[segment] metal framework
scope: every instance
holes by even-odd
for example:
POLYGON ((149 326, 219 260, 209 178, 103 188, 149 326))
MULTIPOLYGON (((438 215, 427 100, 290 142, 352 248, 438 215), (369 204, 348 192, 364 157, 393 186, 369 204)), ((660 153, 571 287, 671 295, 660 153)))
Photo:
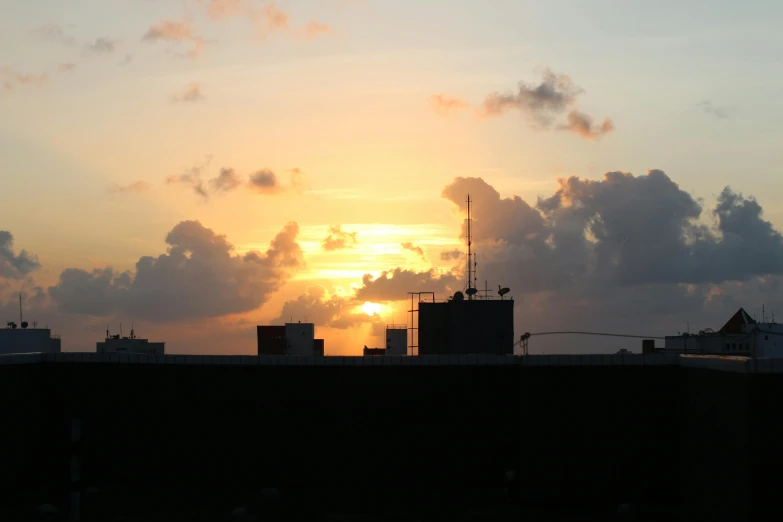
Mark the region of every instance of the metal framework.
POLYGON ((409 339, 409 356, 418 355, 418 320, 419 304, 422 302, 427 302, 422 300, 422 296, 431 296, 431 302, 435 302, 435 292, 407 292, 411 300, 411 306, 408 312, 410 314, 409 339))

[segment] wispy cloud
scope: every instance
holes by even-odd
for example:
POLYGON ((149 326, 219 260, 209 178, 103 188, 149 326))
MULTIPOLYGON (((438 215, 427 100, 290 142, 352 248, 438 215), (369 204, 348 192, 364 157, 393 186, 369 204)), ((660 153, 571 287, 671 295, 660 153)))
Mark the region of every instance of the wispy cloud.
POLYGON ((124 59, 120 62, 119 61, 118 65, 123 66, 129 65, 132 61, 133 57, 131 56, 133 55, 127 54, 124 59))
POLYGON ((115 49, 116 45, 115 41, 108 38, 101 37, 96 39, 93 43, 88 44, 84 47, 90 52, 98 54, 108 54, 112 53, 115 49))
POLYGON ((728 110, 724 107, 720 107, 715 105, 709 100, 704 100, 697 105, 706 113, 710 114, 720 119, 725 119, 729 117, 728 110))
POLYGON ((310 38, 314 38, 323 35, 331 33, 332 29, 329 25, 321 23, 317 19, 313 19, 304 26, 304 33, 306 37, 310 38))
POLYGON ((43 73, 38 75, 23 73, 7 67, 0 68, 0 74, 3 78, 3 85, 6 90, 13 90, 18 85, 43 85, 49 81, 49 77, 47 73, 43 73))
POLYGON ((108 189, 110 193, 125 193, 140 194, 149 191, 151 188, 151 184, 147 182, 143 181, 137 181, 130 184, 122 186, 118 184, 111 185, 108 189))
POLYGON ((208 156, 204 162, 186 170, 182 173, 168 176, 165 180, 166 184, 180 184, 190 186, 194 192, 205 200, 209 200, 211 196, 234 191, 240 188, 244 188, 253 192, 264 194, 278 194, 288 192, 296 192, 301 193, 301 178, 303 174, 300 169, 292 169, 288 171, 291 175, 291 186, 283 186, 275 172, 267 168, 261 169, 248 175, 244 180, 233 168, 227 167, 221 168, 217 176, 207 180, 205 176, 212 158, 208 156))
POLYGON ((65 73, 69 72, 73 72, 76 68, 76 64, 72 63, 61 63, 59 67, 59 71, 65 73))
POLYGON ((419 256, 423 259, 426 259, 425 253, 421 247, 415 245, 411 242, 404 242, 400 244, 404 251, 409 251, 419 256))
POLYGON ((53 42, 68 46, 74 46, 78 44, 72 36, 66 34, 60 26, 55 24, 46 24, 30 31, 31 35, 43 41, 53 42))
POLYGON ((184 41, 193 43, 194 47, 185 54, 190 57, 197 57, 203 50, 205 43, 203 39, 195 33, 191 26, 189 21, 181 22, 175 22, 168 20, 164 20, 159 23, 151 27, 142 37, 142 41, 147 41, 154 42, 162 40, 171 42, 184 41))
POLYGON ((450 114, 452 110, 457 110, 468 107, 470 104, 460 98, 449 96, 445 94, 435 94, 430 97, 430 102, 433 108, 437 113, 445 116, 450 114))
POLYGON ((195 82, 188 85, 182 92, 175 94, 171 96, 171 100, 176 103, 177 102, 197 102, 203 100, 204 96, 202 92, 200 84, 195 82))
POLYGON ((233 190, 240 186, 242 182, 233 168, 222 168, 220 171, 218 176, 210 180, 209 184, 213 189, 214 192, 228 192, 233 190))

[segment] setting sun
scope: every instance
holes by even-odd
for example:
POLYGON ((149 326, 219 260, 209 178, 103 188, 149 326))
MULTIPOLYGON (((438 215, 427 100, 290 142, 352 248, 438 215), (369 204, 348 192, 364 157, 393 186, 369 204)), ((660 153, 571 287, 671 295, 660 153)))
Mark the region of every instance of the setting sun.
POLYGON ((376 315, 380 315, 383 307, 381 304, 369 302, 365 302, 361 308, 364 313, 370 316, 376 315))

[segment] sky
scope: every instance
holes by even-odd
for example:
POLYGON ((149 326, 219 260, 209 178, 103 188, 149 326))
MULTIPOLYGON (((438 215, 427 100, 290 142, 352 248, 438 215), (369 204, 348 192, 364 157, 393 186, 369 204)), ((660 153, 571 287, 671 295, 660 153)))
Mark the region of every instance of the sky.
MULTIPOLYGON (((409 322, 407 291, 435 291, 443 299, 465 286, 464 199, 471 193, 479 285, 510 287, 515 301, 515 334, 577 329, 658 336, 721 326, 741 306, 759 317, 761 307, 780 310, 783 266, 783 157, 781 36, 776 23, 783 14, 780 2, 592 0, 512 1, 251 0, 0 0, 0 311, 3 321, 17 320, 19 291, 28 318, 62 336, 64 351, 92 350, 107 328, 166 342, 169 353, 254 354, 256 325, 312 320, 328 354, 360 354, 363 346, 382 346, 385 324, 409 322)), ((551 337, 531 339, 530 353, 574 353, 640 349, 635 340, 551 337)))

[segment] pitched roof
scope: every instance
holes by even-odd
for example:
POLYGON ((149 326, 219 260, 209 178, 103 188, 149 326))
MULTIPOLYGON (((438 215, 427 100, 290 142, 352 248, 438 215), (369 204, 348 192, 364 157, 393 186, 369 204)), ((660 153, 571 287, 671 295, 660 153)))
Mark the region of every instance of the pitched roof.
POLYGON ((749 316, 745 311, 744 308, 740 308, 719 331, 721 333, 741 333, 741 325, 756 324, 756 321, 749 316))

